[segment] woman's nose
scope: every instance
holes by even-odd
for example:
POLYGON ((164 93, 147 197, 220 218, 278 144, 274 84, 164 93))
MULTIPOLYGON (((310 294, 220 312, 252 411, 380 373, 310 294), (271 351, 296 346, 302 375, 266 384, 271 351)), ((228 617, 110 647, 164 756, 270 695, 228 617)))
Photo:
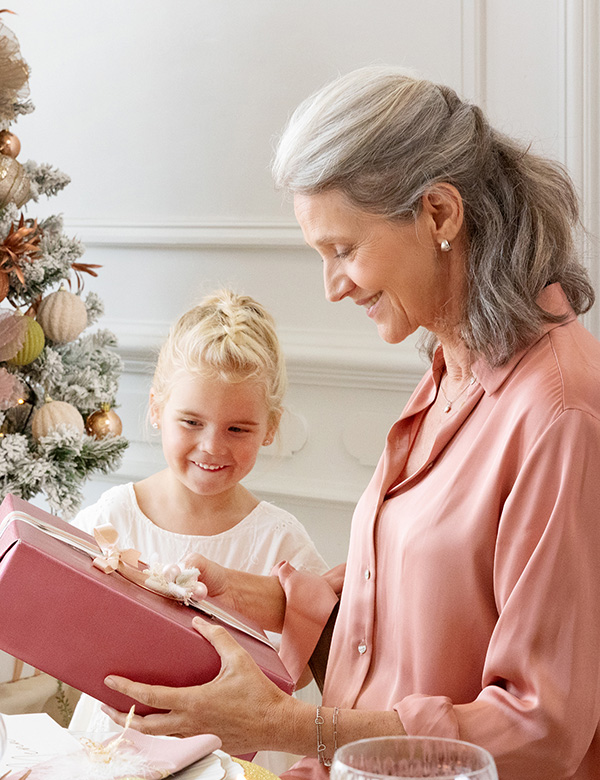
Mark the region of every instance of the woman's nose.
POLYGON ((323 270, 325 294, 328 301, 333 302, 337 302, 345 298, 354 286, 352 282, 344 272, 339 262, 324 261, 323 270))

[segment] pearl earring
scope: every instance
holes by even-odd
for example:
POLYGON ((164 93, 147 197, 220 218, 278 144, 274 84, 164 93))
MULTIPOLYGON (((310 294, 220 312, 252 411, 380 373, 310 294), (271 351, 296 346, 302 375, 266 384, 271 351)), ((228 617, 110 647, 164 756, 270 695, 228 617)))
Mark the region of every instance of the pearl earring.
POLYGON ((156 430, 157 428, 158 430, 159 426, 157 422, 153 422, 152 424, 152 428, 156 430))
POLYGON ((450 243, 447 239, 443 239, 440 244, 440 248, 442 252, 450 252, 452 248, 450 243))
POLYGON ((272 443, 272 439, 267 437, 263 442, 263 446, 267 446, 271 444, 272 443))

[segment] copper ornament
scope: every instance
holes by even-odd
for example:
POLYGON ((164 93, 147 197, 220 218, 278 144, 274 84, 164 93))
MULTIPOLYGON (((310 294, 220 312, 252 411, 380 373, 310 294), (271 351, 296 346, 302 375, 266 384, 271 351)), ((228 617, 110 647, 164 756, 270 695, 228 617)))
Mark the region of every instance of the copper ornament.
POLYGON ((19 138, 8 130, 4 130, 0 131, 0 154, 6 155, 12 158, 16 158, 20 152, 21 148, 21 144, 19 138))
POLYGON ((85 425, 85 429, 88 435, 96 438, 101 439, 110 434, 117 436, 121 434, 122 430, 122 421, 113 409, 107 404, 103 404, 102 408, 90 414, 87 419, 85 425))

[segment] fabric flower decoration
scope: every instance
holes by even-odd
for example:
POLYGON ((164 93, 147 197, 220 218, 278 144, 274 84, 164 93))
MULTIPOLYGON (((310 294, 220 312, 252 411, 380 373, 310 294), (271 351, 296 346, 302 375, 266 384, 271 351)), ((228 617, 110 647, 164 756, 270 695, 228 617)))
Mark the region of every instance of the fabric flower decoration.
POLYGON ((0 366, 0 410, 4 411, 18 405, 19 402, 23 402, 25 392, 25 388, 23 384, 17 376, 11 373, 4 368, 0 366))
POLYGON ((7 311, 0 311, 0 361, 3 362, 13 358, 19 351, 23 345, 28 328, 28 320, 22 315, 18 313, 6 310, 7 311))

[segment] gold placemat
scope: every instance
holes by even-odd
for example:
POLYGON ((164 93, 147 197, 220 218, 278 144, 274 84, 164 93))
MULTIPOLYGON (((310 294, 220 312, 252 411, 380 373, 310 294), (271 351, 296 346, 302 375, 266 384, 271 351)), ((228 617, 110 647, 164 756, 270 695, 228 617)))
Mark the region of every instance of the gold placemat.
POLYGON ((279 780, 278 776, 257 764, 238 758, 232 757, 232 760, 240 764, 244 769, 244 773, 246 780, 279 780))

